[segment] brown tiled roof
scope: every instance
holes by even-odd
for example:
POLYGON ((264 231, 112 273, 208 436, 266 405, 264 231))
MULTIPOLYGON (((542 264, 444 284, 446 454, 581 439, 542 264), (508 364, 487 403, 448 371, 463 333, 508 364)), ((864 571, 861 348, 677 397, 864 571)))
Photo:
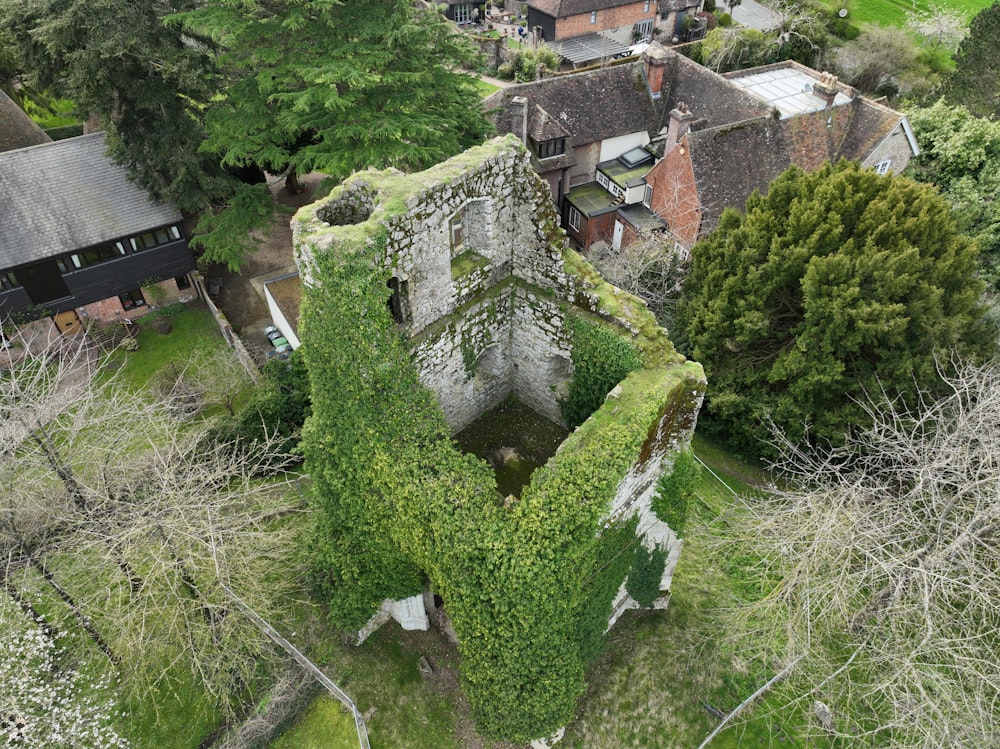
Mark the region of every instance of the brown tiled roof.
POLYGON ((664 92, 670 109, 675 108, 678 103, 686 103, 702 127, 710 127, 770 114, 771 107, 752 96, 718 74, 679 54, 674 53, 666 60, 667 68, 664 78, 668 89, 664 92))
POLYGON ((18 149, 50 142, 49 136, 0 89, 0 152, 18 149))
POLYGON ((497 92, 487 99, 484 106, 501 134, 511 132, 509 117, 502 116, 502 112, 509 111, 512 97, 521 96, 528 100, 529 112, 528 134, 538 131, 540 120, 551 118, 572 135, 575 145, 582 145, 646 129, 653 135, 667 122, 661 117, 662 107, 649 98, 641 63, 630 63, 574 74, 543 79, 535 82, 513 86, 497 92))
POLYGON ((562 18, 574 15, 589 13, 595 10, 603 10, 620 6, 634 4, 638 0, 528 0, 528 6, 548 15, 558 18, 562 18))
POLYGON ((687 139, 698 191, 705 212, 703 224, 707 229, 713 227, 725 206, 743 210, 746 200, 753 191, 765 192, 771 181, 792 164, 809 171, 842 158, 863 161, 874 149, 903 119, 900 113, 858 97, 848 104, 780 120, 764 117, 689 133, 687 139))
POLYGON ((555 139, 568 137, 572 135, 568 129, 556 118, 552 116, 541 107, 536 104, 534 113, 529 118, 529 136, 537 142, 541 142, 555 139))

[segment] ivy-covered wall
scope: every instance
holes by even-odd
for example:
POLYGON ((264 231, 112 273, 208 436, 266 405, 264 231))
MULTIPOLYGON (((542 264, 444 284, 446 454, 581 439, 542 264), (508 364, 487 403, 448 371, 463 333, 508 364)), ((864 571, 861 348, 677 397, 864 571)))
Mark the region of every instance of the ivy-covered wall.
POLYGON ((568 721, 584 685, 585 672, 621 599, 638 544, 648 544, 646 518, 657 478, 690 436, 705 383, 701 367, 680 357, 640 301, 609 286, 581 258, 568 250, 543 184, 533 172, 522 144, 510 137, 492 142, 418 175, 369 171, 297 215, 292 225, 303 276, 308 281, 301 318, 301 336, 313 393, 313 412, 304 430, 304 450, 314 481, 313 577, 334 619, 346 628, 360 629, 385 600, 414 596, 428 586, 441 596, 459 641, 464 684, 479 728, 488 736, 523 742, 549 734, 568 721), (553 458, 535 473, 517 501, 504 504, 488 463, 455 450, 449 436, 464 416, 448 410, 476 389, 513 392, 538 410, 560 416, 560 406, 573 398, 575 372, 610 354, 621 363, 585 383, 598 397, 553 458), (484 223, 456 225, 455 214, 472 205, 461 219, 484 223))

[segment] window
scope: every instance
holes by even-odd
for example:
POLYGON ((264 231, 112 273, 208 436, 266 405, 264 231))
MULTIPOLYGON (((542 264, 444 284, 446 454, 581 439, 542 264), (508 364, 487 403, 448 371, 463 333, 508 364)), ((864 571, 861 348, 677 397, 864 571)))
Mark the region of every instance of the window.
POLYGON ((592 24, 596 24, 597 20, 597 12, 598 11, 594 10, 591 12, 590 19, 590 23, 592 24))
POLYGON ((178 226, 170 226, 132 237, 129 239, 133 252, 137 252, 159 246, 180 239, 181 235, 178 226))
POLYGON ((190 288, 191 284, 189 278, 185 275, 181 275, 183 276, 178 276, 174 279, 178 290, 185 290, 190 288))
POLYGON ((642 202, 648 209, 651 205, 653 193, 653 189, 652 185, 647 184, 645 185, 644 196, 642 202))
POLYGON ((7 290, 18 288, 21 284, 17 280, 12 272, 0 273, 0 289, 7 290))
POLYGON ((890 168, 891 164, 891 160, 884 160, 876 165, 875 168, 876 173, 881 176, 887 174, 890 168))
POLYGON ((134 289, 119 296, 123 309, 128 310, 143 306, 146 304, 145 300, 140 289, 134 289))
POLYGON ((569 226, 575 231, 579 231, 581 219, 581 214, 572 204, 569 208, 569 226))
POLYGON ((451 218, 450 225, 450 241, 453 252, 460 249, 463 245, 463 211, 459 211, 451 218))
POLYGON ((596 179, 599 185, 605 189, 610 190, 609 184, 609 180, 606 174, 600 171, 598 171, 596 175, 596 179))
POLYGON ((454 6, 454 22, 457 24, 464 24, 472 22, 473 18, 473 4, 461 4, 454 6))
POLYGON ((647 14, 650 10, 650 4, 651 6, 650 0, 645 0, 643 12, 647 14))
POLYGON ((62 273, 102 263, 119 258, 126 254, 126 249, 124 243, 118 242, 100 245, 69 255, 69 263, 63 258, 57 258, 57 265, 62 273))
POLYGON ((648 19, 636 23, 633 28, 633 36, 638 41, 650 41, 652 37, 654 19, 648 19))
POLYGON ((551 158, 565 153, 565 139, 561 138, 538 143, 537 147, 538 157, 541 159, 551 158))

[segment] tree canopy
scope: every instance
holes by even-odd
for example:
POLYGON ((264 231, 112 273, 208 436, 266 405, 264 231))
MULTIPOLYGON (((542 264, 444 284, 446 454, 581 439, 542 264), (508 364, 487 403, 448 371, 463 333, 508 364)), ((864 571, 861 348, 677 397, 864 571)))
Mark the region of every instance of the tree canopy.
POLYGON ((991 6, 984 9, 972 19, 967 37, 962 41, 954 58, 956 65, 955 70, 942 89, 942 93, 952 104, 965 105, 975 116, 1000 118, 1000 83, 997 76, 997 70, 1000 65, 1000 45, 996 42, 1000 36, 1000 2, 996 2, 991 6))
POLYGON ((996 289, 1000 284, 1000 121, 976 117, 965 107, 951 105, 942 100, 929 107, 909 109, 908 115, 922 151, 911 163, 909 172, 915 179, 936 185, 950 204, 960 229, 976 237, 980 246, 980 274, 996 289))
POLYGON ((74 100, 83 116, 107 130, 110 154, 153 198, 170 200, 185 212, 202 215, 194 243, 204 251, 203 261, 226 263, 235 271, 255 242, 249 232, 269 226, 274 206, 264 184, 243 184, 233 175, 241 170, 298 173, 320 170, 338 179, 365 167, 423 168, 481 141, 488 129, 472 78, 461 69, 476 64, 476 52, 438 11, 401 0, 278 0, 0 0, 0 24, 29 83, 74 100))
POLYGON ((853 163, 843 162, 808 174, 794 166, 778 177, 766 194, 749 197, 745 215, 728 208, 717 230, 693 248, 691 269, 678 308, 678 322, 690 354, 705 366, 709 383, 706 405, 709 426, 725 434, 731 443, 753 453, 765 453, 771 420, 796 441, 804 438, 839 441, 850 428, 866 421, 860 401, 866 393, 890 392, 911 399, 920 388, 935 392, 942 387, 935 353, 952 350, 974 355, 990 351, 993 344, 978 301, 984 286, 975 276, 977 253, 974 241, 958 233, 946 203, 929 187, 898 176, 880 176, 853 163))

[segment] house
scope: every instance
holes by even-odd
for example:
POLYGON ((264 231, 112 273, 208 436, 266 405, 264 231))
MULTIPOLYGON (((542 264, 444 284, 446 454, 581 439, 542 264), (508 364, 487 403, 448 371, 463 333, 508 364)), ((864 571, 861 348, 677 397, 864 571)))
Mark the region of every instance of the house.
POLYGON ((622 43, 627 44, 644 39, 651 40, 657 17, 657 0, 528 0, 528 28, 541 28, 542 39, 547 42, 559 41, 594 33, 604 33, 622 43))
POLYGON ((669 230, 683 248, 712 228, 725 207, 741 208, 753 190, 765 190, 772 179, 792 164, 812 170, 829 161, 847 157, 883 172, 902 170, 919 150, 905 116, 880 103, 868 100, 830 76, 789 61, 721 76, 654 42, 637 62, 619 64, 515 86, 493 94, 484 106, 499 131, 519 135, 531 151, 535 168, 548 183, 569 237, 581 248, 603 240, 618 250, 644 231, 669 230))
POLYGON ((742 208, 752 191, 764 192, 772 180, 793 164, 808 171, 843 158, 859 162, 882 174, 902 172, 919 150, 906 116, 878 102, 867 99, 832 76, 789 61, 727 74, 724 79, 768 106, 768 114, 714 125, 702 122, 700 101, 686 98, 687 106, 671 111, 671 121, 679 122, 674 135, 666 140, 664 157, 646 176, 652 192, 650 208, 668 224, 676 240, 685 248, 713 229, 725 207, 742 208))
POLYGON ((0 152, 0 320, 16 322, 51 317, 60 333, 69 334, 81 331, 87 319, 106 321, 133 317, 143 313, 147 304, 189 300, 197 296, 188 274, 195 269, 195 259, 187 244, 180 212, 170 204, 152 202, 144 191, 127 180, 125 172, 107 157, 103 132, 0 152))
POLYGON ((447 18, 459 26, 470 24, 479 21, 481 3, 473 2, 470 0, 446 0, 444 11, 447 18))
POLYGON ((537 172, 545 179, 561 212, 564 228, 575 243, 584 248, 599 240, 626 242, 639 231, 664 225, 651 209, 645 176, 664 153, 664 145, 680 125, 669 116, 683 101, 702 101, 698 126, 714 126, 770 114, 770 106, 700 65, 653 42, 638 61, 621 63, 584 72, 557 76, 505 89, 486 99, 485 108, 500 133, 515 133, 527 145, 537 172))

